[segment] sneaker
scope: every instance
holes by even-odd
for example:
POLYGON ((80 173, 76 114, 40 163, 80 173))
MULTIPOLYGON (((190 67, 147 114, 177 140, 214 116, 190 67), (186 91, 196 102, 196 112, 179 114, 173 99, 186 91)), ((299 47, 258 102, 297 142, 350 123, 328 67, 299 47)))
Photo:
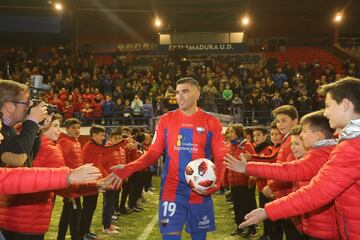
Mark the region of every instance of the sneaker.
POLYGON ((113 224, 111 224, 109 228, 109 229, 114 230, 118 230, 121 229, 117 226, 113 224))
POLYGON ((263 235, 258 239, 261 240, 271 240, 270 236, 264 235, 263 235))
POLYGON ((119 233, 117 230, 108 228, 109 229, 103 229, 103 233, 106 234, 115 234, 119 233))
POLYGON ((134 212, 140 212, 144 209, 140 209, 136 207, 133 207, 132 210, 134 212))
POLYGON ((136 204, 135 206, 137 209, 144 210, 144 209, 140 204, 136 204))
POLYGON ((242 236, 248 239, 252 239, 255 235, 256 237, 256 229, 254 228, 248 228, 244 235, 242 236))
POLYGON ((92 233, 88 233, 86 234, 85 234, 82 240, 99 240, 98 236, 96 234, 92 233))
POLYGON ((131 214, 133 212, 132 209, 127 208, 125 207, 126 208, 122 208, 118 211, 122 214, 131 214))
POLYGON ((115 210, 114 213, 115 216, 120 216, 121 214, 122 213, 118 210, 115 210))
POLYGON ((111 220, 115 220, 114 221, 118 220, 118 217, 114 215, 113 214, 111 220))
POLYGON ((229 235, 233 236, 237 236, 241 235, 244 231, 244 229, 241 229, 237 228, 237 229, 229 235))

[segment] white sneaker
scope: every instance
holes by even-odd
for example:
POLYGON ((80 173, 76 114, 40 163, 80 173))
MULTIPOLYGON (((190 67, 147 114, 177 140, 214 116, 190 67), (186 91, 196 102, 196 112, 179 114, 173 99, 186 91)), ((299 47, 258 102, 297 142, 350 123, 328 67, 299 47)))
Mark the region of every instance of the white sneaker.
POLYGON ((108 228, 109 229, 103 229, 103 233, 106 234, 115 234, 119 233, 117 230, 108 228))
POLYGON ((119 230, 120 228, 118 226, 111 224, 109 228, 109 229, 114 230, 119 230))

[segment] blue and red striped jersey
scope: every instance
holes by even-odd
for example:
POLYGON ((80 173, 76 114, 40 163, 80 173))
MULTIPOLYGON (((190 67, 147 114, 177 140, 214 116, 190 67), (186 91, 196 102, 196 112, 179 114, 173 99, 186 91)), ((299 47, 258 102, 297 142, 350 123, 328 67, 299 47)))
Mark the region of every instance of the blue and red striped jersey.
MULTIPOLYGON (((216 166, 217 181, 216 184, 218 188, 220 187, 224 172, 223 158, 226 153, 226 149, 224 145, 221 122, 216 118, 200 109, 197 112, 190 116, 185 115, 182 111, 178 110, 166 113, 160 118, 153 141, 148 152, 140 158, 134 162, 126 165, 124 169, 118 170, 115 172, 123 179, 130 175, 130 174, 151 164, 159 158, 165 152, 164 166, 161 181, 161 201, 188 201, 191 203, 201 203, 208 198, 197 194, 191 190, 185 179, 185 168, 190 161, 201 158, 205 158, 212 159, 216 166)), ((217 189, 212 189, 209 192, 210 194, 217 189)))

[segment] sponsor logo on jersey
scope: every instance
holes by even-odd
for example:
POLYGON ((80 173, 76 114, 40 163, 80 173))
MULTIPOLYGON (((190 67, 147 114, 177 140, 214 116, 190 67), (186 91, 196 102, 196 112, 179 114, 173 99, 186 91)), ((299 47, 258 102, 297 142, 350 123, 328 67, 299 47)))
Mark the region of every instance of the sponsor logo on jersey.
POLYGON ((168 225, 169 221, 169 219, 168 218, 165 218, 161 219, 161 224, 164 228, 168 225))

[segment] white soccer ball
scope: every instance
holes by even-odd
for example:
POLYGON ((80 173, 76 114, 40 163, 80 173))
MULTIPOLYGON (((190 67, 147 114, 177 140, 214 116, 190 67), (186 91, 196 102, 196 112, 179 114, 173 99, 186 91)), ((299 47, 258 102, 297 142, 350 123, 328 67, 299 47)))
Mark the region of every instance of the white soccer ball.
POLYGON ((192 189, 196 189, 205 191, 214 185, 216 181, 216 167, 214 163, 208 159, 204 158, 193 160, 187 164, 185 171, 185 177, 186 181, 192 189))

